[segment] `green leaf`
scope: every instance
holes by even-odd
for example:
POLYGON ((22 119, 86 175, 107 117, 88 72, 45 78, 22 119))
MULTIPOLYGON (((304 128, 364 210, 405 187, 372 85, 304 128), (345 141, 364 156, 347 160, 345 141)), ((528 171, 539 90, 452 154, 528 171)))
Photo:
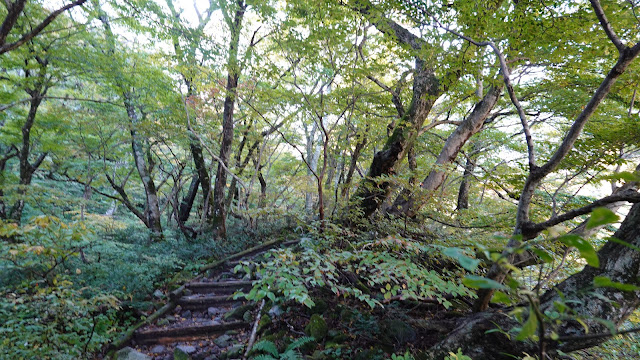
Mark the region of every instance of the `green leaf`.
POLYGON ((526 339, 533 335, 536 331, 538 322, 534 311, 532 307, 530 307, 529 312, 529 316, 522 328, 516 339, 517 340, 521 341, 526 339))
POLYGON ((553 259, 546 251, 536 248, 532 248, 534 249, 530 249, 545 263, 549 263, 553 261, 553 259))
POLYGON ((475 271, 478 265, 482 261, 466 256, 463 250, 459 248, 453 248, 447 248, 443 250, 443 254, 453 258, 459 262, 460 266, 469 271, 475 271))
POLYGON ((493 296, 492 300, 490 301, 493 303, 499 303, 508 305, 512 303, 512 301, 509 297, 508 295, 503 292, 499 291, 496 291, 493 296))
POLYGON ((581 237, 576 235, 566 235, 557 239, 566 245, 571 247, 575 247, 580 253, 581 257, 583 257, 590 266, 595 267, 599 267, 599 259, 595 250, 591 244, 587 241, 581 237))
POLYGON ((613 237, 609 237, 607 240, 615 243, 623 245, 633 250, 640 252, 640 247, 634 245, 619 239, 613 237))
POLYGON ((613 288, 624 291, 635 291, 640 290, 640 287, 630 284, 626 284, 613 281, 607 277, 595 277, 593 281, 595 287, 608 287, 613 288))
POLYGON ((489 279, 479 276, 472 275, 468 275, 461 281, 464 285, 471 288, 488 289, 496 289, 505 290, 506 288, 505 286, 494 280, 489 279))
POLYGON ((621 173, 614 174, 610 176, 605 177, 605 179, 610 180, 623 180, 627 182, 635 182, 640 181, 640 175, 636 173, 628 172, 619 172, 621 173))
POLYGON ((608 224, 613 223, 619 221, 619 217, 614 212, 607 208, 600 207, 593 210, 589 219, 587 223, 586 228, 588 230, 599 226, 608 224))

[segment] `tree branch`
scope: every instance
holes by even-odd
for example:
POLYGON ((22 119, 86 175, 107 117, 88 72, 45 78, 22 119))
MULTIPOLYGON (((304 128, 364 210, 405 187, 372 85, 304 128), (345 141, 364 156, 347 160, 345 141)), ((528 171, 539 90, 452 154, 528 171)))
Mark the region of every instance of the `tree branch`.
POLYGON ((600 0, 589 0, 599 21, 602 27, 606 34, 614 45, 615 45, 619 52, 624 52, 625 46, 618 37, 615 33, 604 12, 599 1, 600 0))
POLYGON ((543 222, 535 224, 531 223, 523 225, 523 233, 534 233, 536 234, 550 227, 572 219, 589 213, 594 209, 612 203, 623 201, 634 203, 640 202, 640 194, 637 190, 629 189, 602 198, 590 204, 580 208, 572 210, 543 222))
MULTIPOLYGON (((22 36, 18 41, 9 44, 5 44, 6 37, 15 24, 18 13, 12 23, 7 23, 8 18, 3 22, 0 34, 0 55, 4 53, 15 49, 32 39, 48 26, 55 18, 63 12, 76 6, 81 5, 88 0, 77 0, 51 13, 38 25, 30 32, 22 36)), ((18 4, 21 4, 20 13, 22 9, 27 0, 19 0, 18 4)))
MULTIPOLYGON (((420 50, 428 44, 425 41, 400 25, 394 21, 384 17, 379 14, 372 14, 373 6, 369 1, 363 0, 359 0, 355 6, 349 6, 351 9, 369 17, 375 17, 371 21, 379 31, 386 35, 395 37, 400 42, 411 47, 414 50, 420 50)), ((340 2, 345 5, 345 0, 340 2)))

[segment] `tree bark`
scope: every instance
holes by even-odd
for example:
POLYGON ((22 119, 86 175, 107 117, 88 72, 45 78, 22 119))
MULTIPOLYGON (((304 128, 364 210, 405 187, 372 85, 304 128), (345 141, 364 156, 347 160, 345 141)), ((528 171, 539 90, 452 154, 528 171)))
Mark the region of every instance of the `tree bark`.
POLYGON ((357 162, 362 152, 366 145, 368 140, 366 136, 362 135, 356 145, 351 157, 350 165, 349 166, 346 177, 342 186, 342 191, 341 195, 343 198, 348 196, 349 188, 351 184, 354 172, 356 168, 357 162))
POLYGON ((475 168, 475 162, 473 156, 475 155, 474 146, 472 146, 472 149, 467 158, 465 165, 461 183, 459 188, 457 200, 457 204, 456 211, 467 209, 469 208, 469 196, 470 182, 474 172, 475 168))
MULTIPOLYGON (((434 167, 423 181, 420 188, 430 196, 436 190, 441 186, 445 179, 447 173, 443 168, 453 162, 469 138, 481 130, 484 123, 491 111, 497 103, 502 91, 503 86, 492 86, 480 102, 478 102, 471 113, 456 129, 448 138, 436 160, 434 167)), ((420 208, 424 202, 417 204, 413 201, 413 196, 399 196, 389 210, 389 213, 396 215, 404 214, 404 216, 413 217, 420 208)))
MULTIPOLYGON (((308 178, 308 185, 310 189, 317 186, 317 181, 314 174, 317 173, 318 162, 320 157, 320 152, 322 149, 322 145, 316 136, 318 130, 318 126, 316 122, 313 122, 312 127, 310 131, 306 130, 308 125, 304 124, 306 141, 306 160, 308 164, 307 174, 308 178)), ((305 194, 305 212, 308 217, 312 217, 314 204, 313 202, 314 192, 308 190, 305 194)))
POLYGON ((199 140, 190 130, 189 134, 190 142, 190 149, 193 159, 196 172, 198 175, 199 183, 201 187, 202 191, 203 210, 206 214, 210 214, 212 207, 212 199, 210 195, 211 189, 211 179, 203 154, 203 150, 199 140))
POLYGON ((188 192, 181 201, 179 209, 178 218, 182 223, 188 221, 193 204, 197 195, 197 191, 200 184, 200 179, 198 175, 194 174, 191 181, 188 192))
POLYGON ((226 239, 226 214, 225 207, 224 190, 226 186, 226 170, 223 168, 228 164, 232 145, 233 137, 235 101, 236 99, 238 82, 240 71, 238 60, 238 52, 240 33, 243 19, 246 8, 245 0, 238 0, 233 23, 229 22, 231 37, 229 45, 228 74, 226 88, 226 93, 223 108, 223 131, 219 157, 222 164, 218 164, 213 195, 213 211, 211 219, 211 224, 215 233, 219 238, 226 239))

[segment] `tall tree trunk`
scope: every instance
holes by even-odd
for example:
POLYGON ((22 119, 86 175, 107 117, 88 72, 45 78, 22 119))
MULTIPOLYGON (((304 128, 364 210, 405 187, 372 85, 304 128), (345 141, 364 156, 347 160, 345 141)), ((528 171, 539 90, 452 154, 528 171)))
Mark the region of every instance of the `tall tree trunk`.
POLYGON ((354 195, 360 202, 359 206, 365 217, 370 216, 381 206, 390 189, 389 182, 385 181, 379 182, 377 179, 384 175, 394 175, 396 167, 406 154, 407 150, 417 137, 418 132, 436 100, 442 93, 442 89, 437 78, 432 70, 428 68, 422 59, 416 57, 415 64, 415 71, 413 85, 413 95, 411 104, 408 110, 395 127, 392 134, 387 140, 383 149, 375 154, 366 177, 354 195))
POLYGON ((10 148, 6 150, 4 156, 0 160, 0 219, 7 219, 7 209, 6 205, 4 201, 5 177, 5 170, 7 162, 18 154, 14 149, 10 148))
MULTIPOLYGON (((306 148, 306 160, 308 164, 307 175, 309 179, 308 184, 309 188, 317 187, 317 180, 314 175, 317 171, 318 163, 322 146, 316 137, 316 134, 318 130, 318 126, 316 122, 313 122, 311 130, 307 132, 307 128, 305 124, 306 148)), ((315 193, 309 190, 305 194, 305 212, 307 216, 312 217, 314 203, 313 201, 315 193)))
MULTIPOLYGON (((210 195, 211 189, 211 178, 203 154, 202 145, 198 136, 194 133, 195 129, 188 129, 190 153, 191 152, 199 182, 202 190, 203 202, 203 210, 206 219, 211 216, 213 199, 210 195)), ((172 0, 167 0, 167 4, 176 23, 174 26, 172 34, 172 40, 176 56, 185 69, 189 67, 186 66, 197 62, 195 56, 196 52, 194 48, 188 48, 186 52, 180 42, 180 34, 184 35, 180 26, 180 13, 176 10, 172 0)), ((187 89, 187 99, 197 94, 197 90, 193 81, 194 76, 186 70, 181 73, 187 89)), ((200 19, 196 30, 190 34, 202 34, 203 30, 211 19, 210 15, 200 19)), ((191 39, 187 46, 195 46, 201 39, 197 36, 195 39, 191 39)), ((184 216, 185 213, 181 210, 179 216, 184 216)), ((195 194, 191 192, 191 186, 188 194, 195 194)), ((212 2, 210 6, 214 6, 212 2)))
POLYGON ((189 134, 190 142, 190 149, 193 159, 196 172, 198 175, 199 183, 202 190, 203 211, 207 214, 210 214, 212 210, 212 199, 210 195, 211 189, 211 179, 203 154, 203 150, 199 140, 190 130, 189 134))
POLYGON ((258 208, 262 208, 265 207, 266 203, 266 196, 267 184, 265 179, 262 173, 262 170, 259 170, 258 174, 258 178, 260 185, 260 196, 258 204, 258 208))
POLYGON ((226 214, 225 207, 224 190, 226 186, 226 172, 225 168, 228 163, 232 145, 234 123, 233 125, 236 95, 240 70, 238 59, 238 52, 240 33, 243 19, 246 8, 245 0, 238 0, 236 4, 237 7, 234 18, 232 23, 227 23, 230 27, 231 35, 229 46, 228 73, 225 99, 223 109, 223 134, 219 157, 221 162, 218 166, 217 170, 213 196, 213 211, 211 219, 211 224, 216 235, 220 238, 226 239, 226 214))
MULTIPOLYGON (((415 140, 426 118, 437 99, 448 90, 450 84, 458 79, 462 72, 458 70, 453 70, 439 77, 435 74, 439 64, 428 64, 420 53, 432 46, 397 23, 387 18, 377 10, 375 6, 366 0, 355 1, 354 9, 364 15, 372 18, 372 22, 380 32, 392 38, 401 45, 412 50, 415 57, 415 68, 413 78, 413 91, 411 103, 408 109, 398 122, 382 150, 375 154, 368 172, 367 177, 353 196, 360 201, 360 208, 366 218, 379 208, 387 197, 390 189, 389 182, 385 181, 378 181, 379 177, 394 174, 397 166, 406 154, 407 150, 415 140)), ((481 18, 492 15, 503 1, 498 0, 484 3, 478 7, 479 12, 477 16, 481 18)), ((410 207, 407 199, 401 201, 401 211, 408 212, 410 207)), ((483 34, 483 25, 475 29, 477 34, 483 34)), ((431 182, 437 180, 441 182, 440 175, 435 174, 431 182)), ((461 59, 466 55, 461 54, 461 59)))
POLYGON ((44 72, 46 68, 46 63, 41 63, 40 73, 36 88, 27 90, 31 96, 29 112, 24 124, 21 129, 22 137, 22 143, 18 152, 19 168, 19 177, 18 199, 8 211, 7 218, 20 224, 25 203, 24 197, 27 191, 27 187, 31 184, 34 173, 38 168, 48 153, 41 153, 33 164, 28 160, 31 154, 31 131, 34 125, 38 109, 48 88, 44 83, 44 72))
MULTIPOLYGON (((243 137, 239 147, 236 153, 235 160, 235 170, 237 177, 241 176, 253 153, 258 146, 259 142, 254 142, 252 146, 248 150, 248 152, 243 162, 242 153, 244 149, 247 144, 249 131, 251 130, 252 124, 249 124, 243 133, 243 137)), ((225 208, 228 212, 231 207, 234 198, 239 200, 239 193, 237 187, 237 180, 234 176, 231 181, 231 182, 225 203, 225 208)))

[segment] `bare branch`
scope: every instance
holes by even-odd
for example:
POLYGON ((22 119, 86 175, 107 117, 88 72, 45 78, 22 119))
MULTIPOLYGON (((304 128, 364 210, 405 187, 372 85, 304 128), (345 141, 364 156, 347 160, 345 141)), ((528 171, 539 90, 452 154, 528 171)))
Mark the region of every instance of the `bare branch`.
POLYGON ((572 219, 589 213, 594 209, 609 204, 621 201, 625 201, 633 203, 640 202, 640 194, 637 190, 629 189, 602 198, 590 204, 580 208, 572 210, 543 222, 535 224, 525 224, 523 227, 523 233, 538 233, 550 227, 572 219))

